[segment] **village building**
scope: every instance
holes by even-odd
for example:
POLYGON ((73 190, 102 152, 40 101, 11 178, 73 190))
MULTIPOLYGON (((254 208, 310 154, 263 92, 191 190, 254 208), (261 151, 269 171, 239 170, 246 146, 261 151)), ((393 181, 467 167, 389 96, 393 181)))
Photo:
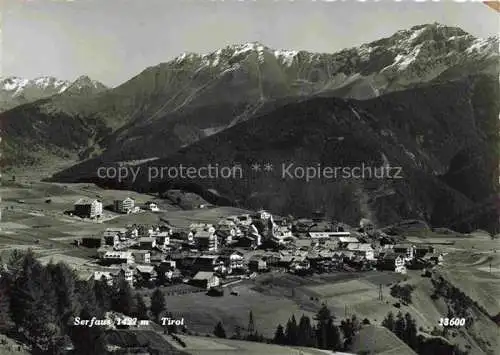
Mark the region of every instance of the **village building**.
POLYGON ((103 211, 103 207, 102 202, 96 199, 80 198, 74 205, 74 214, 80 217, 87 218, 97 218, 102 216, 103 211))
POLYGON ((108 246, 101 246, 101 247, 97 249, 97 256, 99 259, 103 259, 105 254, 108 252, 114 250, 108 246))
POLYGON ((266 261, 267 267, 274 267, 278 266, 281 258, 281 255, 277 252, 266 252, 263 256, 264 260, 266 261))
POLYGON ((290 253, 285 251, 281 251, 280 254, 280 259, 278 265, 278 266, 286 268, 289 268, 295 259, 294 255, 293 255, 290 253))
POLYGON ((145 208, 148 210, 154 212, 158 212, 159 210, 159 208, 157 204, 153 202, 149 201, 147 203, 146 201, 145 208))
POLYGON ((423 258, 423 260, 430 262, 436 265, 441 265, 444 259, 442 253, 438 253, 434 252, 435 253, 430 253, 425 255, 423 258))
POLYGON ((286 226, 278 225, 276 225, 273 229, 273 236, 281 241, 282 240, 286 238, 290 238, 293 237, 292 231, 286 226))
POLYGON ((120 242, 119 237, 119 236, 115 234, 115 235, 104 236, 102 244, 106 246, 114 247, 118 246, 120 242))
POLYGON ((215 272, 200 271, 194 276, 190 282, 192 285, 203 288, 208 290, 212 288, 217 287, 220 285, 220 278, 213 273, 215 272))
POLYGON ((191 270, 194 271, 215 271, 219 266, 223 265, 223 262, 219 260, 219 256, 217 255, 203 255, 197 257, 192 265, 191 270))
POLYGON ((151 252, 148 250, 132 250, 132 254, 136 263, 145 264, 150 264, 151 262, 151 252))
POLYGON ((377 267, 380 270, 387 270, 394 271, 400 273, 406 273, 405 260, 403 255, 392 252, 384 253, 378 260, 377 267))
POLYGON ((233 242, 233 246, 237 247, 246 248, 257 248, 258 242, 255 237, 253 237, 249 234, 245 234, 233 242))
POLYGON ((138 238, 139 234, 139 230, 138 228, 134 226, 131 226, 127 228, 126 236, 129 238, 133 239, 138 238))
POLYGON ((120 238, 122 238, 126 237, 128 232, 127 228, 106 228, 103 233, 103 237, 116 235, 120 238))
POLYGON ((81 245, 88 248, 97 248, 101 247, 102 242, 101 238, 91 237, 83 237, 81 241, 81 245))
POLYGON ((221 245, 223 245, 227 246, 232 244, 234 240, 235 237, 229 231, 221 230, 216 230, 216 232, 215 233, 219 240, 221 245))
POLYGON ((315 232, 311 231, 307 233, 308 237, 312 239, 323 239, 327 240, 332 239, 338 237, 337 233, 333 232, 315 232))
POLYGON ((117 270, 117 272, 113 273, 114 280, 113 283, 118 284, 119 284, 123 281, 127 282, 132 288, 134 281, 134 269, 131 267, 127 265, 123 265, 120 269, 117 270))
POLYGON ((108 265, 117 264, 130 264, 134 262, 134 258, 132 254, 132 252, 126 251, 109 251, 104 254, 102 260, 101 258, 101 262, 108 265))
POLYGON ((248 225, 252 224, 252 219, 250 215, 248 214, 244 214, 237 216, 237 225, 246 226, 250 226, 248 225))
POLYGON ((427 245, 417 245, 415 249, 415 257, 418 258, 423 258, 425 255, 434 253, 434 249, 433 246, 427 245))
POLYGON ((228 269, 233 270, 240 270, 244 269, 244 257, 243 253, 233 250, 223 250, 219 255, 219 260, 221 260, 228 269))
POLYGON ((218 238, 216 234, 208 231, 202 230, 198 230, 194 235, 193 237, 195 242, 195 244, 199 250, 206 251, 217 251, 218 247, 218 238))
POLYGON ((113 284, 113 275, 108 271, 95 271, 93 275, 92 274, 91 279, 97 281, 101 281, 105 282, 108 286, 112 286, 113 284))
POLYGON ((410 244, 395 244, 393 248, 394 253, 398 254, 402 254, 405 259, 405 261, 410 261, 415 258, 416 254, 416 248, 414 245, 410 244))
POLYGON ((200 223, 192 223, 191 225, 190 223, 189 230, 194 233, 195 233, 198 231, 206 231, 213 234, 214 232, 215 234, 216 229, 212 224, 200 223))
POLYGON ((353 243, 359 243, 359 241, 356 237, 344 236, 338 236, 336 237, 337 241, 337 247, 340 249, 346 249, 348 244, 353 243))
POLYGON ((369 244, 365 243, 349 243, 347 246, 347 250, 354 252, 355 254, 364 258, 372 261, 376 260, 373 247, 369 244))
POLYGON ((272 215, 267 211, 262 209, 253 214, 251 216, 252 219, 259 220, 259 219, 264 221, 268 220, 272 218, 272 215))
POLYGON ((163 260, 160 265, 161 266, 172 270, 176 268, 177 266, 177 262, 174 260, 163 260))
POLYGON ((217 232, 221 232, 225 234, 229 234, 233 239, 237 237, 242 235, 241 229, 232 221, 231 220, 223 219, 217 224, 215 229, 217 232))
POLYGON ((248 266, 248 267, 250 271, 259 272, 267 270, 267 263, 263 256, 261 255, 255 255, 257 256, 253 256, 249 259, 248 266))
POLYGON ((151 234, 152 239, 153 238, 155 238, 157 247, 163 248, 167 247, 170 243, 170 233, 167 231, 156 231, 151 234))
POLYGON ((155 270, 154 266, 150 265, 137 265, 135 269, 136 269, 136 274, 139 279, 143 282, 151 282, 156 280, 157 278, 157 273, 155 270))
POLYGON ((156 241, 156 239, 152 237, 142 237, 138 239, 138 245, 140 249, 147 250, 151 250, 155 248, 157 244, 156 241))
POLYGON ((127 214, 131 213, 134 211, 135 201, 133 198, 127 197, 124 199, 115 199, 113 203, 115 212, 127 214))
POLYGON ((341 260, 346 263, 348 263, 352 261, 355 257, 356 256, 354 252, 346 250, 342 250, 344 251, 340 251, 341 260))

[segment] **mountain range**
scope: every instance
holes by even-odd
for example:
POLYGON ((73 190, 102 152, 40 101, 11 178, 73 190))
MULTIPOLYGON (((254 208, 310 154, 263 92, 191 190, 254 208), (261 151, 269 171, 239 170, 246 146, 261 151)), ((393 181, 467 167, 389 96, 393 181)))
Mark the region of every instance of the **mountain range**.
MULTIPOLYGON (((182 162, 193 164, 216 160, 246 163, 265 160, 276 165, 285 160, 306 164, 320 160, 337 165, 351 165, 363 162, 378 165, 389 162, 402 167, 406 174, 402 181, 320 181, 304 184, 271 176, 239 181, 192 181, 191 188, 205 191, 214 189, 230 203, 272 208, 276 211, 303 214, 312 208, 321 208, 350 222, 367 215, 381 223, 389 223, 403 217, 419 217, 440 225, 450 223, 454 215, 462 213, 495 193, 498 182, 498 104, 499 44, 498 37, 479 39, 458 28, 433 23, 399 31, 387 38, 331 54, 275 50, 257 42, 229 46, 207 54, 185 53, 170 61, 147 69, 116 88, 79 95, 58 94, 16 107, 0 115, 4 136, 4 165, 44 165, 55 157, 80 160, 78 164, 53 176, 58 181, 91 181, 142 190, 160 190, 172 182, 151 183, 142 175, 134 182, 96 181, 96 169, 101 165, 162 158, 144 163, 144 168, 182 162), (344 136, 341 147, 331 151, 323 143, 336 136, 344 136)), ((491 210, 459 227, 492 227, 491 210)))
POLYGON ((61 80, 48 76, 39 77, 31 80, 13 76, 7 77, 0 77, 0 112, 2 112, 20 105, 32 102, 55 95, 64 93, 82 94, 91 94, 100 92, 108 89, 105 85, 97 81, 91 79, 87 76, 81 76, 74 81, 61 80))

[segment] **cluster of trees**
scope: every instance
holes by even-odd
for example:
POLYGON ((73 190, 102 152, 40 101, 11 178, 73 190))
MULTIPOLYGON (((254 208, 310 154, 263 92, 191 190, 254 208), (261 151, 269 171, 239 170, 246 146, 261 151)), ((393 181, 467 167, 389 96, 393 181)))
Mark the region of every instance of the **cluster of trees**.
POLYGON ((36 260, 33 253, 30 251, 26 253, 14 252, 7 263, 8 272, 3 272, 0 278, 0 333, 8 334, 19 339, 32 347, 33 354, 61 354, 68 345, 72 344, 77 354, 99 354, 106 353, 104 328, 97 326, 90 327, 75 324, 75 318, 86 319, 105 319, 105 313, 111 310, 139 319, 158 318, 166 309, 164 294, 158 289, 154 292, 151 299, 151 306, 148 308, 144 299, 139 294, 135 295, 127 282, 123 280, 111 286, 102 281, 93 282, 80 280, 72 269, 63 263, 43 265, 36 260))
POLYGON ((452 285, 440 276, 439 278, 431 280, 435 289, 434 291, 433 298, 435 299, 440 296, 446 299, 448 307, 448 317, 451 318, 455 317, 466 318, 466 326, 467 328, 471 326, 474 320, 471 310, 474 306, 477 306, 466 294, 456 287, 452 285))
MULTIPOLYGON (((404 315, 399 311, 395 318, 393 313, 389 312, 382 322, 382 326, 387 328, 416 352, 422 355, 467 355, 467 351, 463 351, 459 347, 449 343, 442 337, 427 337, 418 334, 416 322, 408 312, 404 315)), ((430 334, 434 336, 439 334, 430 334)))
MULTIPOLYGON (((341 321, 339 326, 334 323, 336 318, 324 303, 313 319, 303 314, 298 323, 294 315, 291 316, 285 326, 279 324, 276 329, 273 339, 266 339, 256 331, 252 311, 249 315, 249 325, 245 335, 241 335, 241 328, 236 328, 234 335, 230 338, 254 341, 264 341, 282 345, 312 347, 329 350, 348 350, 354 336, 360 328, 361 324, 355 315, 350 318, 341 321)), ((218 322, 215 327, 213 333, 215 336, 224 338, 227 336, 223 326, 222 322, 218 322)), ((369 324, 369 322, 366 318, 362 323, 369 324)))
POLYGON ((417 340, 418 332, 416 322, 408 312, 403 317, 403 315, 400 311, 395 318, 393 313, 389 312, 385 319, 382 322, 382 326, 388 329, 395 334, 398 338, 402 340, 409 346, 416 351, 418 348, 418 338, 417 340))
MULTIPOLYGON (((229 338, 237 340, 245 340, 250 341, 263 342, 267 341, 257 330, 255 325, 253 313, 254 312, 250 311, 249 316, 248 325, 246 331, 238 326, 235 327, 233 335, 229 338)), ((214 328, 213 333, 216 336, 220 338, 226 338, 227 335, 222 322, 220 320, 214 328)))
POLYGON ((411 304, 412 301, 411 296, 413 289, 414 291, 414 286, 409 284, 402 285, 396 284, 395 285, 391 287, 390 292, 391 296, 401 299, 401 301, 405 304, 411 304))

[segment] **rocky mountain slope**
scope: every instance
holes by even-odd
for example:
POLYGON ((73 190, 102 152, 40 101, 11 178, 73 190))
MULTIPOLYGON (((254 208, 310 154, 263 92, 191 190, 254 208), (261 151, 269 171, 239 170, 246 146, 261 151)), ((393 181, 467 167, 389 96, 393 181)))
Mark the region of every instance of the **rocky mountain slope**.
POLYGON ((7 140, 7 152, 16 153, 7 158, 9 164, 39 163, 53 156, 77 155, 81 159, 103 155, 106 160, 141 159, 166 155, 206 137, 253 117, 269 112, 286 103, 306 99, 318 94, 346 98, 367 99, 391 92, 419 86, 434 81, 445 81, 477 73, 498 73, 498 38, 478 39, 457 28, 434 24, 427 24, 400 31, 389 37, 357 47, 330 54, 275 50, 258 43, 251 43, 229 46, 205 55, 186 53, 170 61, 147 69, 119 87, 82 98, 74 95, 58 95, 0 115, 7 140), (37 156, 23 148, 28 138, 28 145, 37 147, 37 156), (78 139, 73 139, 75 134, 59 133, 76 130, 81 127, 78 139), (59 136, 59 144, 45 137, 59 136), (51 125, 54 116, 63 126, 51 125))
POLYGON ((0 77, 0 112, 6 111, 10 109, 23 104, 29 103, 58 94, 72 92, 73 94, 92 93, 100 92, 108 88, 101 83, 84 76, 80 77, 73 82, 63 80, 59 80, 53 77, 47 76, 40 77, 30 80, 11 76, 9 77, 0 77))

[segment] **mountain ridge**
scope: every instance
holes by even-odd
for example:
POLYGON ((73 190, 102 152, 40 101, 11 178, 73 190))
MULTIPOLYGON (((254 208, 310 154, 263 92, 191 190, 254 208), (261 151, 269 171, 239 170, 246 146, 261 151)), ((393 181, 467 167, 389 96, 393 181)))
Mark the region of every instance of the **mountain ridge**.
MULTIPOLYGON (((18 139, 22 130, 24 136, 39 137, 30 125, 33 120, 44 121, 45 136, 52 136, 50 121, 53 116, 64 117, 74 128, 86 121, 81 130, 85 133, 77 146, 68 141, 62 149, 46 139, 30 142, 46 153, 48 161, 52 155, 70 154, 84 160, 102 154, 105 160, 145 159, 154 156, 163 156, 203 138, 292 101, 303 100, 316 95, 323 95, 346 98, 368 99, 385 93, 428 84, 434 81, 452 80, 476 73, 493 73, 498 70, 497 38, 483 40, 475 38, 461 29, 437 24, 427 24, 400 31, 389 37, 331 54, 310 53, 305 51, 277 51, 256 42, 226 47, 205 55, 184 54, 170 61, 146 69, 125 83, 107 91, 81 96, 57 95, 0 115, 11 152, 24 143, 18 139)), ((9 163, 38 162, 26 152, 21 159, 11 158, 9 163)))
POLYGON ((108 89, 105 85, 95 80, 91 80, 88 76, 81 76, 73 81, 65 80, 61 80, 51 76, 42 76, 31 79, 26 79, 16 76, 4 76, 0 78, 0 112, 8 110, 20 105, 27 104, 55 95, 63 94, 70 89, 76 95, 80 94, 84 90, 88 92, 90 88, 94 92, 104 91, 108 89), (86 77, 86 82, 82 79, 86 77))

